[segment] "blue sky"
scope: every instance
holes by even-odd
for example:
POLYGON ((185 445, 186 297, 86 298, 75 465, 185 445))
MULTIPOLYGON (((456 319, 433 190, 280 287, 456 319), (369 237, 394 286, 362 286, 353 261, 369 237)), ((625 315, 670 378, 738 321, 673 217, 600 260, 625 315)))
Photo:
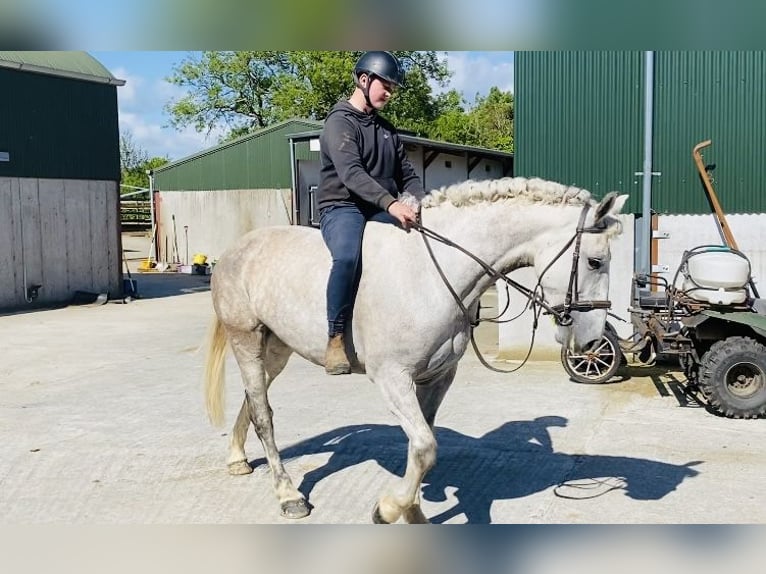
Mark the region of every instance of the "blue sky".
MULTIPOLYGON (((215 145, 220 133, 211 133, 209 137, 190 128, 179 131, 169 126, 169 116, 162 110, 168 102, 183 95, 183 90, 164 81, 171 73, 173 66, 180 63, 190 52, 158 51, 90 51, 115 77, 127 81, 125 85, 118 88, 118 101, 121 132, 130 132, 135 143, 152 157, 169 157, 172 161, 215 145)), ((467 52, 446 52, 448 67, 453 73, 449 87, 459 90, 470 103, 476 94, 485 95, 493 85, 505 91, 513 91, 513 52, 467 52)))

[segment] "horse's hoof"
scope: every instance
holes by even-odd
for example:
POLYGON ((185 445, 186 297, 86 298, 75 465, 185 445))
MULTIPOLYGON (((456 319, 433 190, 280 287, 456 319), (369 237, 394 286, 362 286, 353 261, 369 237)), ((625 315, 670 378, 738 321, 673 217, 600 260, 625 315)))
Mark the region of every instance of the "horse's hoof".
POLYGON ((373 510, 372 515, 372 520, 374 524, 389 524, 389 522, 384 519, 380 513, 380 509, 378 504, 376 504, 373 510))
POLYGON ((306 517, 310 514, 310 508, 305 499, 298 499, 296 500, 292 500, 281 503, 281 513, 283 517, 291 519, 298 519, 306 517))
POLYGON ((404 511, 403 516, 406 523, 411 524, 429 524, 430 522, 426 516, 423 513, 420 505, 413 505, 404 511))
POLYGON ((246 460, 236 462, 228 464, 228 471, 230 475, 244 475, 252 473, 253 469, 246 460))

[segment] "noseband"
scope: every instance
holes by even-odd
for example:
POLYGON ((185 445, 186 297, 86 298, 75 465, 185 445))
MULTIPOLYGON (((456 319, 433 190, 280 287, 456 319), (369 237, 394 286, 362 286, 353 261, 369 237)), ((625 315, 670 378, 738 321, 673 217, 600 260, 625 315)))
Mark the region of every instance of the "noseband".
MULTIPOLYGON (((580 300, 578 296, 578 278, 580 249, 583 233, 601 233, 605 231, 605 225, 585 227, 585 220, 590 206, 586 203, 581 211, 577 227, 575 233, 543 270, 534 289, 530 289, 501 273, 466 249, 443 236, 423 226, 419 221, 411 225, 421 233, 427 250, 441 278, 469 323, 474 327, 480 322, 480 317, 473 321, 467 308, 446 277, 432 250, 429 239, 433 239, 443 244, 456 249, 472 259, 481 266, 487 276, 498 281, 502 281, 526 297, 533 307, 539 306, 552 316, 558 326, 569 326, 573 323, 571 311, 584 312, 599 309, 608 309, 612 306, 610 300, 580 300), (574 242, 574 249, 568 287, 564 303, 553 306, 545 301, 541 281, 545 274, 574 242)), ((522 366, 530 356, 534 340, 534 334, 537 323, 537 313, 535 313, 535 320, 529 352, 521 365, 510 371, 498 369, 488 364, 479 352, 472 333, 471 339, 475 352, 484 366, 497 372, 512 372, 522 366)))

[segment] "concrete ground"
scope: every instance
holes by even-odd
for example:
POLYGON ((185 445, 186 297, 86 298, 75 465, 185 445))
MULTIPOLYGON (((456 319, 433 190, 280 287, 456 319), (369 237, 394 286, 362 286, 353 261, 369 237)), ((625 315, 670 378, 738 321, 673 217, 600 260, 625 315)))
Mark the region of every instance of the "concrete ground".
MULTIPOLYGON (((228 476, 225 466, 229 431, 244 393, 233 357, 227 357, 226 428, 211 428, 204 412, 201 383, 204 355, 199 349, 212 313, 207 277, 163 274, 136 274, 143 298, 124 305, 119 302, 0 316, 0 347, 6 350, 0 369, 0 524, 101 524, 282 523, 259 442, 251 431, 247 449, 255 472, 248 476, 228 476)), ((766 472, 766 426, 762 420, 731 420, 714 416, 682 394, 683 378, 674 370, 624 370, 614 383, 596 386, 572 384, 558 362, 531 362, 514 374, 499 374, 484 369, 469 349, 437 419, 438 460, 422 488, 424 512, 436 523, 760 523, 766 519, 766 493, 761 485, 766 472)), ((296 484, 315 508, 303 523, 367 523, 376 497, 395 475, 402 474, 407 442, 373 384, 360 374, 334 378, 296 356, 273 386, 271 396, 277 440, 296 484)), ((482 326, 481 346, 492 358, 493 330, 482 326)))

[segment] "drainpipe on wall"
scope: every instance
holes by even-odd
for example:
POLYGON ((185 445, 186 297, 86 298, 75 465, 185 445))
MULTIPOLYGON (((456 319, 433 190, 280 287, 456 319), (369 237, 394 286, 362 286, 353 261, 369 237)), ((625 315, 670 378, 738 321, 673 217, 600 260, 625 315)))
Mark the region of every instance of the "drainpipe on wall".
MULTIPOLYGON (((155 261, 159 261, 158 255, 157 236, 157 228, 155 218, 155 207, 154 184, 154 177, 153 170, 145 170, 148 177, 149 185, 150 220, 150 229, 152 236, 150 240, 152 245, 154 246, 155 251, 154 255, 155 261)), ((149 253, 147 257, 151 257, 152 253, 149 253)))
POLYGON ((652 232, 651 227, 651 198, 652 176, 656 174, 652 172, 653 126, 654 65, 654 52, 648 50, 645 54, 644 141, 644 152, 643 171, 638 174, 643 176, 642 214, 641 227, 641 239, 638 250, 637 272, 648 274, 652 271, 651 265, 650 250, 652 232))

